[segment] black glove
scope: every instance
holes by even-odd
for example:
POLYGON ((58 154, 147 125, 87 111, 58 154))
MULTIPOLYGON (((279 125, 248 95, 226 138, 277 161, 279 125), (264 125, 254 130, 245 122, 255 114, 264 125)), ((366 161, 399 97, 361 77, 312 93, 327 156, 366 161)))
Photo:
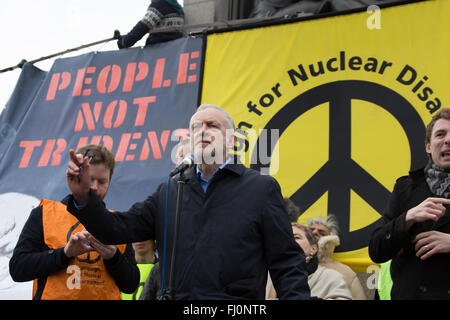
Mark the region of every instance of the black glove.
POLYGON ((117 39, 118 40, 117 43, 118 48, 121 49, 125 48, 125 45, 124 47, 122 39, 123 37, 121 35, 119 30, 115 30, 114 33, 113 39, 117 39))
POLYGON ((117 42, 117 45, 119 49, 122 49, 126 47, 123 45, 122 37, 120 37, 117 42))
POLYGON ((120 31, 118 30, 114 30, 114 34, 113 39, 120 39, 121 37, 120 31))

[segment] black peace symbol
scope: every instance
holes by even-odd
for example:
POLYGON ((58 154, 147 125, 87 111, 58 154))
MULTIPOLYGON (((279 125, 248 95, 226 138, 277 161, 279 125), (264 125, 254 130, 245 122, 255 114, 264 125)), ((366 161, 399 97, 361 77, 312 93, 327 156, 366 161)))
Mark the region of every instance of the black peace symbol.
MULTIPOLYGON (((425 126, 420 116, 411 104, 396 92, 384 86, 371 82, 356 80, 347 80, 324 84, 309 90, 296 97, 280 110, 266 125, 264 129, 279 129, 279 139, 287 127, 305 112, 324 103, 329 102, 329 121, 330 125, 329 150, 329 160, 302 186, 290 197, 301 209, 302 214, 328 190, 328 212, 333 214, 337 217, 340 229, 339 233, 341 245, 336 248, 336 252, 345 252, 359 249, 367 246, 373 229, 380 223, 380 219, 361 229, 350 231, 350 190, 352 189, 378 212, 382 214, 386 206, 390 192, 351 158, 351 99, 357 99, 371 102, 385 109, 399 122, 407 136, 411 152, 411 170, 417 170, 426 164, 427 158, 424 147, 425 126)), ((259 137, 251 157, 251 168, 261 171, 263 167, 267 173, 271 163, 262 163, 258 148, 263 147, 267 152, 263 158, 270 158, 277 141, 271 141, 270 133, 264 140, 259 137), (267 145, 260 146, 260 140, 267 145)), ((306 150, 296 156, 308 156, 306 150)), ((394 157, 390 161, 397 161, 394 157)))
MULTIPOLYGON (((80 262, 84 262, 90 264, 94 264, 99 261, 101 257, 99 255, 95 258, 91 260, 90 257, 90 252, 87 252, 86 255, 87 256, 86 259, 80 258, 79 255, 76 259, 80 262)), ((80 224, 80 222, 78 222, 70 228, 67 234, 67 241, 68 243, 71 236, 74 231, 80 224)))

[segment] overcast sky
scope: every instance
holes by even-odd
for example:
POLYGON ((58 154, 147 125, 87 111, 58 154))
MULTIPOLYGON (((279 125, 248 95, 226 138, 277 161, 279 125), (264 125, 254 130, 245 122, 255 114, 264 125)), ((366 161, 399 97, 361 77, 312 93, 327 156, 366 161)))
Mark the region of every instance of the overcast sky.
MULTIPOLYGON (((0 9, 0 29, 2 33, 0 40, 0 70, 17 64, 23 59, 30 61, 45 56, 96 41, 112 37, 116 28, 124 35, 143 17, 151 0, 131 0, 127 1, 119 0, 1 0, 0 9)), ((0 112, 2 111, 13 90, 20 73, 20 69, 0 74, 0 112)), ((61 58, 79 55, 92 51, 109 51, 118 49, 115 40, 107 43, 58 57, 61 58)), ((34 64, 40 69, 48 71, 56 58, 34 64)), ((145 45, 145 37, 134 46, 145 45)), ((184 2, 179 0, 180 5, 184 2)))

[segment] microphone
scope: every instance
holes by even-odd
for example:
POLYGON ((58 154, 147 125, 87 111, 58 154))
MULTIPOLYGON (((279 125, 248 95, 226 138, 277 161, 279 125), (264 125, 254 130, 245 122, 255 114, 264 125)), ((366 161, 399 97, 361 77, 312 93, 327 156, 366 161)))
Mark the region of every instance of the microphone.
POLYGON ((172 177, 177 174, 184 171, 189 168, 194 164, 194 156, 192 153, 188 153, 180 163, 179 163, 177 167, 170 172, 169 176, 172 177))

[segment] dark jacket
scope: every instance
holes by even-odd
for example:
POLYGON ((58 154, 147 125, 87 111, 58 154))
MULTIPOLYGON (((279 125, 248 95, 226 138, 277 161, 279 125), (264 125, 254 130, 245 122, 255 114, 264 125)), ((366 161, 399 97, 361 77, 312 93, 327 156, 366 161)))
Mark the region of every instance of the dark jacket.
MULTIPOLYGON (((33 299, 40 300, 48 275, 68 267, 70 259, 64 254, 64 248, 59 248, 53 251, 45 244, 44 240, 42 214, 42 206, 38 206, 32 210, 28 219, 24 226, 11 258, 9 265, 9 269, 12 279, 17 282, 31 281, 38 278, 38 287, 33 299)), ((135 291, 138 286, 140 274, 135 261, 134 251, 131 245, 127 245, 125 252, 123 256, 118 249, 114 256, 110 259, 103 261, 108 272, 114 279, 120 291, 127 293, 131 293, 135 291)), ((61 202, 67 205, 67 197, 61 202)))
POLYGON ((407 176, 399 178, 396 183, 388 204, 387 212, 383 216, 381 226, 374 230, 369 245, 369 255, 374 262, 381 263, 392 259, 391 272, 393 283, 391 294, 391 299, 450 299, 450 253, 436 254, 428 259, 423 261, 415 255, 415 244, 411 242, 419 233, 434 230, 450 234, 450 213, 448 207, 444 216, 436 222, 430 220, 420 223, 415 223, 409 230, 405 232, 405 217, 408 210, 418 205, 427 198, 433 196, 425 180, 423 169, 411 173, 407 176))
MULTIPOLYGON (((139 21, 129 33, 118 40, 118 47, 121 49, 131 47, 144 36, 153 29, 158 27, 163 28, 180 26, 184 24, 184 13, 179 11, 166 1, 162 0, 153 0, 149 6, 143 19, 139 21)), ((180 31, 171 31, 169 32, 160 32, 149 35, 146 41, 146 45, 173 40, 182 37, 183 33, 180 31)))
MULTIPOLYGON (((280 299, 308 299, 310 295, 303 252, 294 239, 288 216, 284 208, 283 200, 278 183, 271 176, 264 176, 239 164, 228 164, 213 177, 206 192, 202 189, 194 168, 187 175, 188 180, 183 189, 183 196, 175 271, 174 288, 176 299, 264 299, 268 269, 280 299)), ((156 191, 144 201, 134 204, 126 213, 108 214, 92 192, 88 203, 82 210, 78 210, 69 201, 68 208, 90 231, 94 236, 106 243, 134 242, 155 238, 160 256, 161 271, 165 274, 165 289, 169 283, 168 276, 170 268, 172 242, 174 233, 175 208, 178 188, 176 179, 170 179, 168 183, 161 184, 156 191), (164 216, 166 205, 166 194, 170 185, 169 195, 166 268, 164 268, 164 216)))
POLYGON ((157 300, 160 298, 161 294, 161 271, 160 264, 158 261, 154 266, 150 272, 149 276, 147 278, 141 293, 139 300, 157 300))

